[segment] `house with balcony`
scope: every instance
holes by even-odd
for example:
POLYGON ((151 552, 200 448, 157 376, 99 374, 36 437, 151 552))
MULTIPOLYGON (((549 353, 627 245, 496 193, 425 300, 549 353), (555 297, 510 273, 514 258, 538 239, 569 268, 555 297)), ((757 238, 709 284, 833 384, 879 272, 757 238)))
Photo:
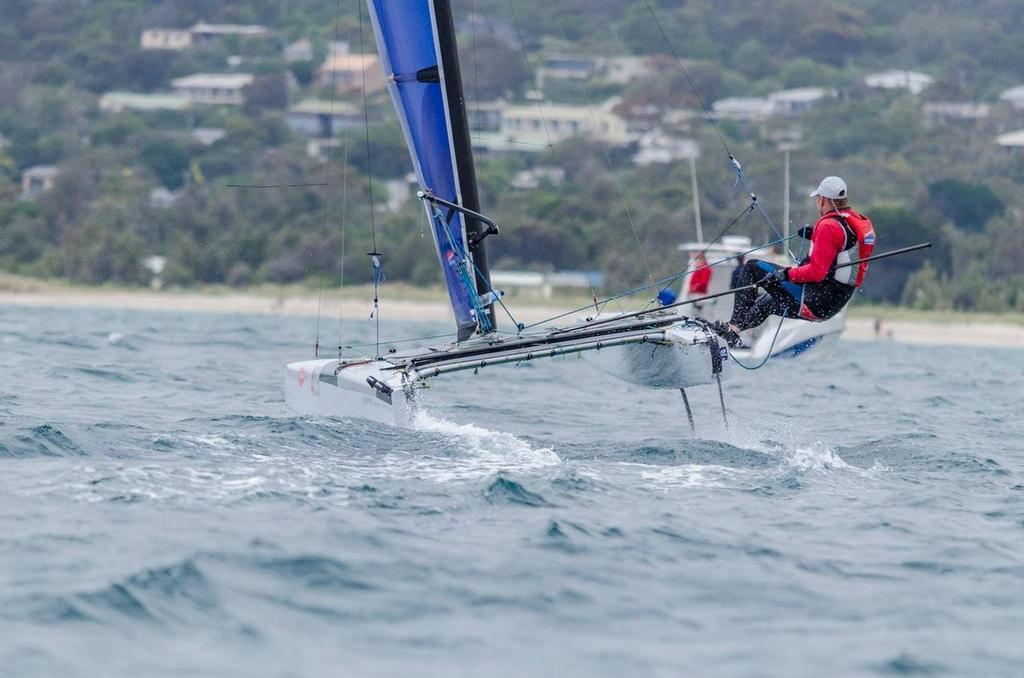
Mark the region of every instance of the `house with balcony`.
POLYGON ((194 104, 203 105, 215 105, 238 106, 244 104, 244 89, 254 81, 253 75, 244 73, 222 74, 197 73, 192 75, 172 80, 172 87, 177 94, 189 98, 194 104))

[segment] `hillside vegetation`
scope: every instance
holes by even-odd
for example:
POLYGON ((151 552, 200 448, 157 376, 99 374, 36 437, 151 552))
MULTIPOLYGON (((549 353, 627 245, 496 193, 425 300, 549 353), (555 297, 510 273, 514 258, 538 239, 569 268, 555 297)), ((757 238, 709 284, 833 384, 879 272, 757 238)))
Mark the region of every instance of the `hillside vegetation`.
MULTIPOLYGON (((87 283, 149 284, 146 256, 166 256, 165 285, 291 283, 322 278, 331 284, 369 281, 372 224, 389 280, 435 285, 440 274, 416 199, 386 211, 386 182, 404 178, 411 168, 387 94, 341 93, 334 103, 370 120, 368 130, 353 124, 325 160, 307 155, 308 138, 286 125, 287 107, 306 98, 330 99, 314 74, 336 36, 357 51, 375 51, 364 8, 351 1, 257 0, 234 4, 207 0, 0 0, 0 270, 87 283), (98 98, 108 91, 167 92, 174 77, 234 71, 254 74, 242 107, 195 107, 183 112, 102 112, 98 98), (266 25, 269 35, 256 39, 229 36, 179 52, 142 50, 139 37, 145 27, 185 28, 200 22, 266 25), (21 183, 26 170, 41 164, 59 168, 54 188, 25 199, 21 183), (313 59, 287 61, 284 47, 308 37, 313 59), (223 130, 220 140, 199 139, 195 130, 223 130)), ((471 108, 482 100, 527 101, 545 55, 654 55, 658 70, 619 86, 602 80, 545 83, 546 101, 595 103, 616 95, 627 110, 693 111, 679 132, 700 142, 699 174, 705 236, 714 236, 749 205, 715 130, 700 116, 699 104, 799 87, 825 87, 838 92, 801 115, 755 123, 722 120, 720 130, 775 225, 782 223, 782 141, 800 139, 792 155, 794 225, 815 220, 808 190, 826 173, 847 178, 855 206, 874 218, 882 251, 930 239, 936 246, 924 255, 890 260, 874 267, 864 293, 872 299, 933 309, 1024 310, 1024 148, 1003 148, 994 141, 999 134, 1024 128, 1024 112, 999 99, 1000 92, 1024 82, 1023 14, 1017 2, 745 0, 650 2, 661 28, 643 0, 464 0, 455 2, 467 102, 471 108), (866 88, 865 74, 893 68, 922 71, 935 81, 918 93, 866 88), (992 113, 979 120, 933 120, 922 112, 929 102, 988 103, 992 113), (687 66, 686 73, 674 62, 661 31, 687 66)), ((477 155, 483 209, 502 225, 502 235, 489 240, 494 268, 601 270, 609 289, 672 273, 684 267, 675 246, 695 237, 688 162, 636 166, 633 149, 570 139, 537 153, 477 155), (517 173, 538 166, 564 169, 564 183, 542 181, 533 191, 510 188, 517 173)), ((729 230, 762 242, 775 238, 765 220, 749 214, 729 230)))

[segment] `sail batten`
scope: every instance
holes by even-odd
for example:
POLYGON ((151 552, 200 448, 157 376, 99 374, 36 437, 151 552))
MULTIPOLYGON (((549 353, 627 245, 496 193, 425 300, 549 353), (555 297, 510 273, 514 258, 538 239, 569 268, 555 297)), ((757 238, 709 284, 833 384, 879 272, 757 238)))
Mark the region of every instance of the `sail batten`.
MULTIPOLYGON (((447 0, 368 0, 380 58, 421 190, 474 211, 479 210, 476 185, 450 8, 447 0)), ((436 250, 461 340, 467 338, 478 329, 493 329, 493 311, 479 302, 491 291, 483 242, 467 237, 481 226, 476 223, 468 223, 464 214, 456 211, 444 212, 425 202, 436 250)))

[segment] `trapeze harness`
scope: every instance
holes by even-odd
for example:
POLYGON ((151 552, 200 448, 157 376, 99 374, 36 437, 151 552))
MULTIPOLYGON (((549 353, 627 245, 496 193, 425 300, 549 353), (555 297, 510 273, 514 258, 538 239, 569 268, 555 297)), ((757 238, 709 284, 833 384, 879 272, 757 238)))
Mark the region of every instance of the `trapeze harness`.
MULTIPOLYGON (((798 280, 766 283, 763 286, 767 293, 758 298, 755 288, 736 293, 731 323, 743 329, 759 326, 772 314, 812 321, 823 321, 832 317, 844 308, 863 281, 868 267, 867 263, 839 268, 842 264, 869 257, 874 249, 875 237, 873 226, 868 218, 852 210, 831 211, 821 217, 812 231, 812 250, 799 267, 789 270, 798 280), (843 242, 821 280, 800 282, 807 275, 815 276, 814 255, 815 242, 820 248, 829 236, 825 229, 841 228, 843 242)), ((761 280, 768 274, 782 267, 765 261, 751 260, 741 268, 736 281, 737 286, 751 285, 761 280)))

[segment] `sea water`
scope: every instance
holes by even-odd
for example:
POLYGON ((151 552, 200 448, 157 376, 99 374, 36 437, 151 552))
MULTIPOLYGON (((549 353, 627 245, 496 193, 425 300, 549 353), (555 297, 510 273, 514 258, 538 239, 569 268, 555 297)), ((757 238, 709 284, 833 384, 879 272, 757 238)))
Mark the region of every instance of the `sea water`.
MULTIPOLYGON (((1013 676, 1024 672, 1024 351, 842 342, 828 352, 740 373, 724 387, 730 427, 724 427, 714 386, 691 390, 698 437, 691 439, 679 393, 646 391, 617 381, 572 358, 457 375, 434 382, 416 430, 406 431, 358 420, 303 418, 288 412, 280 390, 284 363, 312 356, 314 319, 6 307, 0 321, 0 676, 835 676, 898 675, 1013 676)), ((384 322, 385 337, 415 337, 448 331, 445 324, 384 322)), ((372 324, 342 323, 343 342, 373 340, 372 324)), ((320 345, 337 345, 339 323, 322 320, 320 345)))

